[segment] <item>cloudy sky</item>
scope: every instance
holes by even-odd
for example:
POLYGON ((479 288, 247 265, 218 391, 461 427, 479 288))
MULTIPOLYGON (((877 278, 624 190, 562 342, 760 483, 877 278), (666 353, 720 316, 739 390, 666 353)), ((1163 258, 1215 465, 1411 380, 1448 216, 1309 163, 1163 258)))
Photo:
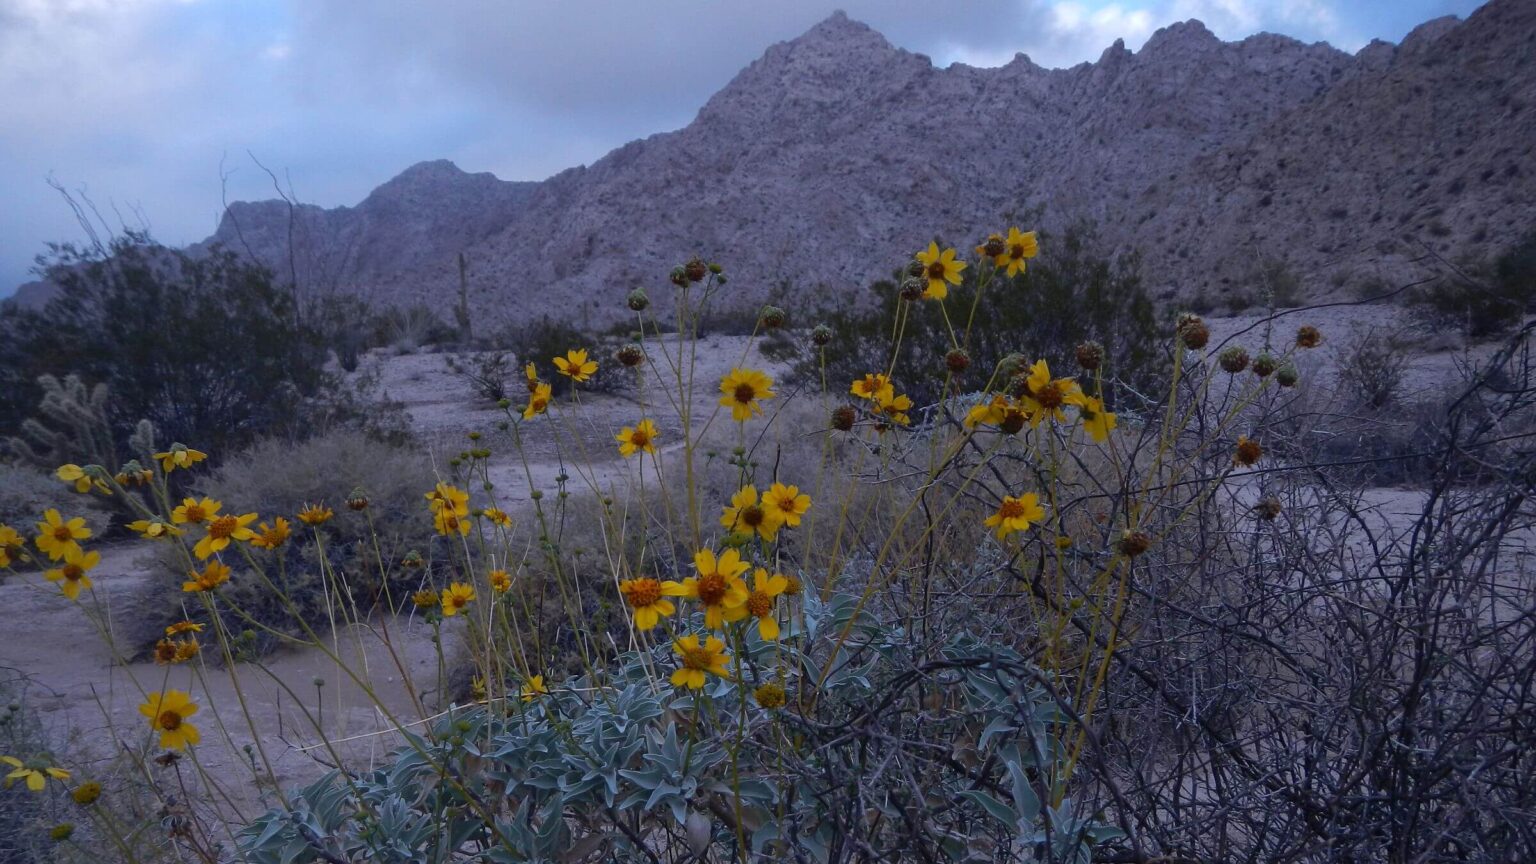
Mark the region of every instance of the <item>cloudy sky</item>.
POLYGON ((77 240, 82 233, 48 180, 85 191, 103 212, 179 245, 211 234, 221 206, 221 164, 230 199, 271 197, 270 183, 250 155, 277 171, 303 201, 329 206, 356 203, 374 187, 416 161, 442 158, 507 179, 537 179, 596 158, 630 139, 686 125, 705 100, 772 43, 794 37, 838 8, 882 31, 895 45, 927 54, 939 64, 1001 65, 1020 50, 1044 66, 1066 66, 1095 58, 1117 37, 1134 49, 1167 23, 1197 17, 1225 40, 1267 30, 1355 51, 1375 37, 1398 42, 1414 25, 1442 14, 1468 15, 1481 0, 969 0, 940 4, 925 0, 647 0, 414 0, 0 0, 0 297, 27 279, 32 260, 49 240, 77 240))

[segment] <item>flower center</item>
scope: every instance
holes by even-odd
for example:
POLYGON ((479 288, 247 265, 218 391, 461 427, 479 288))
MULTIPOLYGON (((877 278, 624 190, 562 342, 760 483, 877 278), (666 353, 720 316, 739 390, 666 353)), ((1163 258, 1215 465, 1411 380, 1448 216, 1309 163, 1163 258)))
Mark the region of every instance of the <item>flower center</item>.
POLYGON ((226 515, 218 517, 211 522, 208 529, 209 536, 215 539, 226 539, 231 536, 238 527, 238 521, 235 516, 226 515))
POLYGON ((695 648, 684 648, 682 655, 683 665, 690 669, 703 671, 708 670, 712 663, 715 655, 703 646, 695 648))
POLYGON ((735 401, 745 404, 751 402, 756 396, 755 388, 749 383, 742 382, 735 387, 733 394, 735 401))
POLYGON ((753 591, 749 596, 746 604, 748 612, 756 617, 763 618, 771 614, 773 602, 772 597, 761 591, 753 591))
POLYGON ((944 264, 938 260, 927 266, 927 276, 931 279, 943 279, 945 275, 946 271, 944 264))
POLYGON ((158 718, 158 724, 164 731, 173 731, 179 728, 182 722, 182 717, 175 711, 168 710, 161 713, 158 718))
POLYGON ((699 599, 704 605, 709 606, 719 605, 727 592, 728 586, 725 577, 719 574, 710 574, 699 579, 697 586, 699 599))
POLYGON ((208 516, 201 506, 195 505, 185 507, 185 517, 189 522, 198 523, 203 522, 208 516))
POLYGON ((62 569, 62 574, 64 578, 72 582, 81 580, 85 574, 84 568, 76 564, 66 564, 62 569))
POLYGON ((645 447, 649 442, 649 436, 644 430, 636 429, 631 436, 631 443, 637 447, 645 447))
POLYGON ((1035 399, 1048 411, 1059 407, 1063 404, 1064 396, 1061 388, 1056 381, 1052 381, 1042 387, 1035 399))
POLYGON ((776 503, 779 509, 786 513, 794 513, 796 509, 795 499, 786 495, 777 499, 776 503))
POLYGON ((999 514, 1005 519, 1011 519, 1023 516, 1025 512, 1025 508, 1021 502, 1013 499, 1005 499, 1000 507, 999 514))
POLYGON ((1014 244, 1009 247, 1009 253, 1011 257, 1016 259, 1024 257, 1024 248, 1022 244, 1014 244))
POLYGON ((640 608, 648 607, 656 603, 660 598, 660 585, 655 579, 640 579, 635 581, 625 589, 626 598, 633 607, 640 608))
POLYGON ((73 537, 71 530, 65 525, 56 526, 52 531, 52 535, 55 540, 62 542, 72 541, 73 537))
POLYGON ((758 528, 764 521, 765 515, 762 509, 756 505, 750 505, 741 509, 739 513, 740 522, 748 528, 758 528))

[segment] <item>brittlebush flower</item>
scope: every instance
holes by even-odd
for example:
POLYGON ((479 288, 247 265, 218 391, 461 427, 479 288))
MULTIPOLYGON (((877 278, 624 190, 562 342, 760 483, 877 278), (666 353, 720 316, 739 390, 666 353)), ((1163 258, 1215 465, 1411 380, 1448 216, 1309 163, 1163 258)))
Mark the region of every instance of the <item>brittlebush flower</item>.
POLYGON ((773 383, 771 378, 760 370, 745 368, 734 368, 721 380, 720 389, 722 395, 719 404, 731 409, 733 421, 743 422, 763 412, 758 400, 773 398, 776 394, 772 389, 773 383))
POLYGON ((471 525, 468 518, 450 510, 445 509, 437 511, 434 515, 434 528, 440 536, 466 536, 470 533, 471 525))
POLYGON ((505 593, 510 590, 512 586, 512 582, 510 574, 504 570, 497 569, 489 572, 488 577, 488 582, 494 593, 499 594, 505 593))
POLYGON ((924 299, 942 300, 947 297, 947 283, 957 285, 962 283, 961 273, 967 266, 965 262, 955 260, 956 252, 954 248, 946 248, 941 252, 935 241, 931 243, 926 250, 918 252, 915 257, 923 266, 923 277, 927 283, 922 295, 924 299))
POLYGON ((1004 271, 1009 278, 1025 271, 1025 260, 1034 257, 1038 254, 1038 244, 1036 231, 1022 232, 1016 227, 1012 227, 1001 245, 1001 252, 993 257, 994 266, 1004 271))
POLYGON ((73 790, 71 797, 75 803, 81 806, 89 806, 99 799, 102 791, 100 783, 93 781, 87 781, 73 790))
POLYGON ((250 541, 253 546, 270 550, 276 549, 288 540, 291 534, 290 523, 284 517, 275 517, 271 526, 264 522, 258 524, 255 536, 250 541))
POLYGON ((521 697, 524 702, 531 702, 540 696, 546 695, 550 692, 545 684, 542 674, 530 676, 525 684, 521 687, 521 697))
POLYGON ((530 393, 529 402, 522 413, 525 420, 531 419, 546 412, 552 397, 552 386, 538 381, 530 393))
POLYGON ((1027 391, 1021 401, 1030 419, 1031 427, 1037 426, 1044 419, 1053 419, 1058 422, 1065 422, 1066 418, 1062 408, 1067 405, 1080 405, 1083 397, 1080 387, 1072 377, 1052 379, 1047 362, 1043 358, 1032 365, 1026 384, 1027 391))
POLYGON ((753 585, 744 604, 735 611, 727 613, 727 620, 739 620, 749 615, 758 619, 759 635, 766 641, 777 640, 781 632, 775 616, 775 598, 785 593, 789 585, 788 578, 779 574, 771 574, 763 568, 757 568, 753 575, 753 585))
POLYGON ((186 719, 200 710, 185 691, 171 690, 161 693, 147 695, 147 701, 139 706, 140 713, 149 719, 150 729, 159 732, 159 747, 170 750, 181 750, 190 745, 197 745, 200 740, 199 731, 186 719))
POLYGON ((216 517, 222 505, 219 501, 206 497, 200 500, 189 497, 184 499, 182 504, 173 509, 171 516, 173 524, 202 524, 216 517))
POLYGON ((184 620, 165 627, 165 636, 170 637, 182 635, 188 633, 202 633, 205 625, 184 620))
POLYGON ((1019 432, 1028 420, 1028 416, 1022 406, 1002 394, 994 394, 989 401, 972 407, 968 412, 964 420, 964 427, 973 428, 981 424, 996 426, 1009 434, 1019 432))
POLYGON ((665 597, 690 596, 682 584, 671 580, 663 581, 647 577, 625 580, 619 582, 619 590, 633 611, 635 626, 641 630, 649 630, 657 626, 662 616, 671 616, 676 610, 675 605, 665 597))
POLYGON ((808 510, 812 503, 809 495, 801 493, 798 486, 774 482, 764 495, 763 505, 766 509, 778 511, 784 524, 790 527, 798 527, 801 523, 801 518, 808 510))
POLYGON ((1084 429, 1094 442, 1103 444, 1108 438, 1110 432, 1117 426, 1116 413, 1106 411, 1102 401, 1097 398, 1085 395, 1077 405, 1084 429))
POLYGON ((230 541, 249 541, 256 536, 248 526, 257 519, 257 513, 248 513, 243 515, 237 516, 227 514, 214 517, 207 522, 207 534, 194 546, 194 553, 200 560, 204 560, 228 547, 230 541))
POLYGON ((742 605, 750 594, 741 576, 748 568, 748 564, 740 560, 740 553, 735 549, 726 549, 717 557, 710 549, 696 551, 694 560, 697 576, 685 579, 680 587, 679 596, 697 599, 705 609, 705 626, 711 629, 720 629, 726 620, 725 611, 742 605))
POLYGON ((474 589, 469 583, 453 582, 441 595, 442 612, 445 617, 453 617, 463 610, 478 597, 474 589))
POLYGON ((183 584, 183 592, 190 593, 212 591, 229 579, 231 569, 217 560, 208 562, 201 573, 194 571, 189 572, 190 579, 183 584))
POLYGON ((565 357, 553 357, 553 362, 559 373, 571 378, 578 383, 586 382, 596 373, 599 367, 597 362, 588 359, 588 352, 584 349, 570 349, 565 357))
POLYGON ((330 520, 334 515, 334 510, 322 504, 315 503, 304 506, 296 515, 299 520, 310 526, 318 526, 330 520))
POLYGON ((720 522, 722 526, 731 531, 738 531, 757 534, 765 540, 772 540, 785 521, 785 516, 778 508, 759 503, 757 490, 751 486, 746 486, 734 493, 730 505, 724 507, 720 522))
POLYGON ((148 520, 138 520, 128 523, 126 527, 147 539, 162 539, 173 536, 178 536, 183 533, 180 529, 157 518, 148 520))
POLYGON ((619 446, 619 451, 622 456, 628 457, 642 451, 654 456, 656 452, 655 443, 658 433, 655 423, 648 419, 642 419, 633 427, 623 427, 616 436, 619 446))
POLYGON ((910 425, 910 417, 906 412, 912 408, 914 403, 907 395, 892 395, 888 394, 879 399, 874 408, 874 414, 887 422, 903 426, 910 425))
POLYGON ((58 510, 50 508, 44 511, 44 521, 37 523, 38 534, 35 541, 38 548, 52 560, 57 561, 63 559, 69 550, 80 551, 78 541, 90 538, 92 533, 81 516, 66 520, 62 518, 58 510))
POLYGON ((1008 496, 1004 497, 996 513, 984 520, 984 525, 994 529, 998 538, 1003 539, 1013 533, 1024 531, 1044 518, 1044 509, 1040 506, 1038 495, 1034 493, 1026 493, 1019 497, 1008 496))
POLYGON ((93 478, 87 470, 76 464, 71 463, 58 467, 55 476, 60 480, 73 485, 77 493, 88 493, 94 486, 110 494, 110 489, 105 482, 98 478, 93 478))
POLYGON ((512 525, 512 519, 510 515, 497 508, 492 507, 481 510, 481 516, 496 525, 504 529, 509 529, 512 525))
POLYGON ((81 589, 91 589, 92 583, 87 571, 98 565, 101 559, 100 553, 96 551, 84 552, 79 546, 66 550, 62 567, 45 571, 45 578, 49 581, 60 582, 61 591, 69 600, 77 600, 81 589))
POLYGON ((176 443, 167 451, 153 454, 153 458, 159 461, 164 472, 169 473, 177 468, 186 469, 199 462, 204 461, 207 457, 207 453, 186 447, 180 443, 176 443))
POLYGON ((850 387, 850 393, 861 398, 875 402, 890 398, 894 395, 893 385, 889 377, 880 373, 866 374, 862 379, 855 380, 850 387))
POLYGON ((0 524, 0 567, 9 567, 15 562, 21 559, 25 543, 19 532, 9 525, 0 524))
POLYGON ((706 683, 706 672, 724 678, 730 677, 726 664, 728 659, 723 641, 713 636, 708 636, 701 645, 699 635, 689 635, 674 640, 674 650, 680 659, 680 667, 672 673, 670 680, 674 686, 700 690, 706 683))
POLYGON ((412 593, 412 602, 417 608, 425 610, 437 607, 440 603, 440 596, 436 590, 429 588, 425 588, 412 593))
POLYGON ((2 756, 0 761, 14 768, 6 777, 6 789, 19 780, 23 781, 30 792, 43 792, 48 778, 66 782, 71 776, 69 771, 49 765, 39 760, 24 761, 14 756, 2 756))
POLYGON ((534 391, 540 382, 535 364, 529 361, 524 367, 526 388, 530 393, 534 391))
POLYGON ((469 516, 469 493, 445 482, 439 482, 432 491, 423 496, 429 501, 429 506, 434 513, 449 511, 461 516, 469 516))

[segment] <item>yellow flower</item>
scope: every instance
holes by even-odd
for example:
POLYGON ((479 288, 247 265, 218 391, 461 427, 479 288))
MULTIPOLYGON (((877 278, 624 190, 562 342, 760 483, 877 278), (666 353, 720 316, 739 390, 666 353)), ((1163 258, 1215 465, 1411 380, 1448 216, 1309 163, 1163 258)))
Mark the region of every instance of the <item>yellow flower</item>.
POLYGON ((256 535, 250 541, 253 546, 270 550, 277 549, 290 538, 290 523, 284 517, 275 517, 271 526, 264 522, 258 524, 256 535))
POLYGON ((163 638, 155 644, 154 655, 155 662, 159 665, 173 665, 183 663, 197 656, 200 652, 200 645, 196 640, 191 638, 179 641, 168 638, 163 638))
POLYGON ((955 260, 956 251, 952 248, 947 248, 941 252, 935 242, 931 242, 927 249, 916 253, 916 259, 925 266, 924 277, 927 283, 923 295, 924 299, 942 300, 947 297, 947 283, 959 285, 962 280, 960 273, 967 267, 966 263, 955 260))
POLYGON ((44 790, 48 778, 66 782, 71 775, 69 771, 48 765, 38 760, 24 761, 12 756, 2 756, 0 761, 14 768, 6 777, 6 787, 8 788, 18 780, 23 780, 29 791, 40 792, 44 790))
POLYGON ((467 516, 463 516, 452 510, 446 508, 437 511, 434 515, 434 529, 442 536, 467 536, 471 529, 471 524, 467 516))
POLYGON ((642 631, 656 627, 662 616, 672 615, 676 610, 675 605, 665 597, 691 596, 681 584, 671 580, 663 581, 647 577, 620 581, 619 590, 634 612, 635 626, 642 631))
POLYGON ((633 427, 623 427, 616 437, 621 455, 625 457, 633 456, 636 452, 643 451, 654 456, 656 452, 655 443, 658 431, 654 422, 648 419, 642 419, 633 427))
POLYGON ((754 486, 746 486, 734 493, 730 505, 724 507, 720 522, 722 526, 731 531, 739 531, 757 534, 766 540, 772 540, 785 521, 785 516, 779 508, 771 506, 766 507, 758 503, 758 493, 754 486))
POLYGON ((1003 243, 1003 253, 993 258, 994 265, 1001 270, 1005 270, 1007 276, 1011 277, 1025 271, 1025 260, 1034 257, 1038 254, 1038 245, 1036 231, 1020 232, 1017 227, 1012 227, 1003 243))
POLYGON ((20 560, 23 556, 23 551, 25 547, 25 543, 21 535, 13 527, 0 523, 0 567, 9 567, 12 563, 20 560))
POLYGON ((45 571, 45 579, 61 583, 61 591, 69 600, 76 600, 81 590, 91 588, 93 584, 87 572, 100 563, 100 555, 98 551, 85 552, 76 546, 65 551, 63 567, 45 571))
POLYGON ((893 384, 888 376, 878 373, 867 374, 861 379, 854 381, 849 390, 852 394, 871 401, 878 402, 883 398, 890 398, 894 393, 893 384))
POLYGON ((183 583, 183 592, 190 593, 212 591, 229 579, 231 569, 217 560, 208 562, 201 573, 194 571, 188 572, 191 579, 183 583))
POLYGON ((174 443, 169 451, 153 454, 153 458, 159 461, 164 472, 169 473, 177 468, 189 468, 193 465, 206 459, 208 455, 201 451, 188 448, 179 443, 174 443))
POLYGON ((434 490, 425 495, 431 509, 434 513, 445 512, 450 512, 460 516, 469 516, 469 493, 445 482, 438 482, 434 490))
POLYGON ((762 412, 758 400, 773 398, 776 394, 772 389, 773 383, 771 378, 759 370, 744 368, 733 368, 721 381, 720 390, 723 395, 719 404, 731 409, 733 421, 743 422, 762 412))
POLYGON ((178 524, 200 524, 208 521, 216 517, 222 505, 222 503, 207 497, 200 500, 188 497, 172 511, 172 522, 178 524))
POLYGON ((79 493, 86 493, 90 491, 93 485, 110 494, 110 489, 105 482, 98 478, 93 478, 87 471, 76 464, 70 463, 59 467, 56 472, 56 477, 62 481, 73 484, 75 489, 79 493))
POLYGON ((724 678, 730 676, 726 664, 728 657, 724 652, 725 644, 715 636, 708 636, 701 646, 698 635, 690 635, 674 640, 674 652, 679 655, 681 666, 671 674, 671 682, 674 686, 701 689, 706 684, 705 672, 724 678))
POLYGON ((425 610, 437 607, 440 603, 440 596, 436 590, 429 588, 425 588, 412 593, 412 602, 417 608, 425 610))
POLYGON ((1010 534, 1026 530, 1044 517, 1044 509, 1040 506, 1038 495, 1034 493, 1026 493, 1019 497, 1008 496, 1004 497, 996 513, 984 520, 984 525, 995 529, 998 538, 1003 539, 1010 534))
POLYGON ((240 516, 228 515, 218 515, 207 522, 207 534, 194 546, 194 553, 200 560, 204 560, 228 547, 231 540, 248 541, 256 536, 248 526, 257 519, 257 513, 248 513, 240 516))
POLYGON ((689 577, 681 584, 679 596, 697 599, 705 610, 705 626, 713 630, 724 626, 726 610, 741 606, 746 601, 749 592, 741 576, 748 568, 748 564, 740 560, 739 552, 735 549, 725 549, 718 558, 709 549, 696 552, 694 561, 698 577, 689 577))
POLYGON ((788 577, 778 574, 771 574, 763 568, 757 568, 753 575, 753 586, 742 608, 743 616, 750 615, 758 619, 759 634, 766 641, 778 640, 780 629, 774 614, 775 599, 786 591, 789 585, 788 577))
POLYGON ((512 525, 512 519, 510 515, 498 508, 490 507, 481 511, 482 516, 496 525, 504 529, 509 529, 512 525))
POLYGON ((529 392, 533 392, 539 383, 538 374, 534 363, 530 362, 525 365, 525 373, 526 385, 529 392))
POLYGON ((546 686, 542 674, 530 676, 521 689, 521 697, 524 702, 530 702, 542 695, 547 695, 549 691, 546 686))
POLYGON ((165 636, 172 637, 188 633, 202 633, 205 625, 188 621, 181 621, 165 627, 165 636))
POLYGON ((299 520, 310 526, 318 526, 330 520, 335 515, 332 509, 320 503, 311 503, 304 506, 296 515, 299 520))
POLYGON ((65 521, 57 510, 51 508, 44 511, 44 521, 36 524, 39 533, 35 541, 39 550, 55 561, 63 559, 69 550, 81 551, 77 541, 92 537, 92 532, 85 524, 85 520, 79 516, 65 521))
POLYGON ((161 539, 173 536, 180 536, 182 530, 157 518, 150 520, 138 520, 128 523, 127 527, 147 539, 161 539))
POLYGON ((570 349, 564 358, 558 357, 553 358, 553 362, 559 373, 571 378, 578 383, 587 382, 599 368, 597 362, 588 360, 588 352, 584 349, 570 349))
POLYGON ((527 420, 539 415, 545 413, 552 398, 552 386, 546 383, 538 382, 530 393, 529 403, 523 412, 523 418, 527 420))
POLYGON ((1102 401, 1094 397, 1084 395, 1078 405, 1079 413, 1082 419, 1084 428, 1092 440, 1100 444, 1106 441, 1111 431, 1117 427, 1116 414, 1105 410, 1102 401))
POLYGON ((160 733, 159 747, 172 750, 180 750, 189 745, 197 745, 200 740, 199 731, 186 719, 199 711, 198 706, 190 701, 189 694, 175 689, 161 693, 147 695, 147 701, 139 706, 140 713, 149 719, 151 729, 160 733))
POLYGON ((453 582, 441 595, 442 612, 445 617, 455 616, 471 602, 477 599, 475 589, 469 584, 458 582, 453 582))
POLYGON ((489 572, 488 579, 490 586, 495 593, 499 594, 508 592, 512 586, 510 574, 504 570, 497 569, 489 572))
POLYGON ((1042 359, 1032 365, 1030 374, 1026 381, 1027 394, 1020 400, 1029 416, 1032 427, 1038 426, 1041 420, 1049 418, 1059 422, 1065 422, 1066 418, 1062 410, 1063 405, 1081 405, 1083 397, 1080 387, 1072 378, 1052 379, 1047 362, 1042 359))
POLYGON ((899 425, 905 426, 910 424, 910 417, 905 413, 913 407, 913 403, 909 396, 887 394, 878 401, 873 412, 878 416, 884 417, 886 421, 899 425))
POLYGON ((797 486, 774 482, 764 495, 763 506, 768 510, 778 512, 784 523, 790 527, 798 527, 801 523, 801 518, 811 506, 811 500, 809 496, 800 492, 797 486))

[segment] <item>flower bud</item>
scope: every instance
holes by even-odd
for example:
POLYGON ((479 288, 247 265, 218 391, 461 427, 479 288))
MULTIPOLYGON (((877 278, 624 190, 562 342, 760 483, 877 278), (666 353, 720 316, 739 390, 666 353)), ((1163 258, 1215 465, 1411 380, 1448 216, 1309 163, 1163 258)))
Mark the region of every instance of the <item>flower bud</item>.
POLYGON ((818 324, 811 332, 811 342, 818 347, 824 347, 832 341, 833 335, 832 329, 827 324, 818 324))
POLYGON ((1234 451, 1234 463, 1243 466, 1252 466, 1263 456, 1263 448, 1257 441, 1240 435, 1234 451))
POLYGON ((1299 374, 1297 369, 1292 365, 1288 363, 1278 369, 1276 373, 1276 379, 1277 383, 1286 388, 1294 387, 1299 381, 1299 374))
POLYGON ((371 502, 360 487, 354 489, 345 501, 348 508, 354 511, 359 511, 366 510, 371 502))
POLYGON ((1210 332, 1208 327, 1200 316, 1190 313, 1183 313, 1179 317, 1176 329, 1178 336, 1185 346, 1192 350, 1200 350, 1208 343, 1210 332))
POLYGON ((691 282, 700 282, 708 275, 709 269, 705 263, 696 256, 684 265, 684 272, 687 279, 691 282))
POLYGON ((648 295, 643 287, 635 287, 627 296, 627 305, 632 311, 639 312, 644 311, 649 305, 648 295))
POLYGON ((1150 548, 1151 542, 1150 536, 1144 532, 1127 530, 1123 533, 1118 545, 1119 552, 1126 557, 1134 558, 1144 553, 1150 548))
POLYGON ((967 369, 971 362, 970 356, 964 349, 958 348, 953 348, 945 355, 945 364, 948 370, 957 375, 962 373, 967 369))
POLYGON ((832 428, 841 431, 848 431, 852 429, 857 418, 856 410, 852 406, 844 405, 835 409, 832 414, 831 421, 832 428))
POLYGON ((1094 371, 1099 369, 1103 362, 1104 356, 1104 347, 1099 341, 1088 341, 1079 344, 1075 350, 1076 360, 1081 368, 1088 371, 1094 371))
POLYGON ((72 798, 77 805, 88 806, 98 801, 102 791, 100 784, 94 781, 88 781, 77 787, 72 793, 72 798))
POLYGON ((784 310, 779 307, 770 305, 764 307, 760 314, 759 320, 761 325, 767 329, 778 329, 784 326, 787 320, 787 316, 784 310))
POLYGON ((410 550, 403 557, 401 563, 405 568, 414 569, 423 566, 424 561, 420 553, 415 550, 410 550))
POLYGON ((1249 356, 1245 349, 1239 346, 1230 346, 1222 351, 1218 356, 1218 362, 1222 369, 1231 374, 1241 373, 1249 364, 1249 356))
POLYGON ((616 353, 616 357, 620 364, 628 368, 633 368, 642 364, 644 360, 644 352, 640 345, 633 343, 628 343, 620 348, 616 353))
POLYGON ((1322 339, 1320 331, 1315 327, 1310 325, 1306 325, 1299 328, 1296 338, 1296 345, 1300 348, 1304 348, 1308 349, 1317 347, 1321 343, 1322 339))
POLYGON ((687 272, 684 266, 678 266, 673 268, 669 275, 669 281, 677 287, 687 287, 689 283, 687 272))
POLYGON ((1261 378, 1265 378, 1274 373, 1278 367, 1277 360, 1267 353, 1263 353, 1253 360, 1252 369, 1254 374, 1261 378))
POLYGON ((776 710, 783 707, 786 703, 787 699, 785 688, 781 683, 774 681, 759 686, 754 692, 754 697, 758 705, 768 710, 776 710))
POLYGON ((921 299, 926 287, 924 282, 920 277, 914 276, 906 279, 902 282, 899 291, 900 299, 910 302, 916 302, 921 299))
POLYGON ((926 272, 926 266, 920 260, 914 260, 907 265, 906 274, 910 277, 922 277, 926 272))
POLYGON ((996 258, 1004 254, 1006 247, 1004 239, 1001 234, 994 233, 989 235, 981 250, 984 255, 988 257, 996 258))

